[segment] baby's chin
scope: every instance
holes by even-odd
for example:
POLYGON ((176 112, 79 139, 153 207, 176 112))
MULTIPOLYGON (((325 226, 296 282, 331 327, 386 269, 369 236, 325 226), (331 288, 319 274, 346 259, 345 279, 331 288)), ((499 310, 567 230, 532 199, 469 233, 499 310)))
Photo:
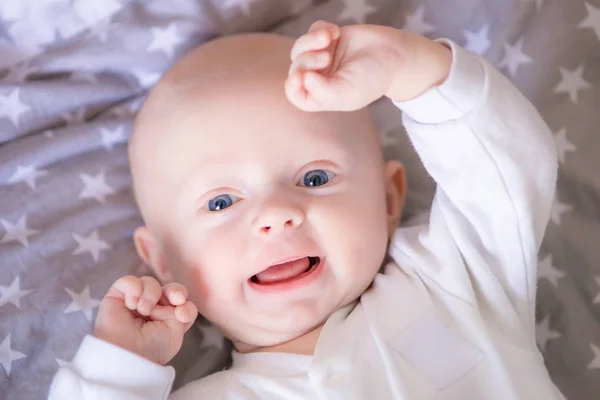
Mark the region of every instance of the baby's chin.
POLYGON ((320 331, 326 321, 320 321, 319 323, 306 329, 292 332, 262 332, 264 333, 249 336, 243 340, 233 339, 232 341, 236 350, 241 353, 258 352, 281 352, 305 354, 313 354, 320 331))

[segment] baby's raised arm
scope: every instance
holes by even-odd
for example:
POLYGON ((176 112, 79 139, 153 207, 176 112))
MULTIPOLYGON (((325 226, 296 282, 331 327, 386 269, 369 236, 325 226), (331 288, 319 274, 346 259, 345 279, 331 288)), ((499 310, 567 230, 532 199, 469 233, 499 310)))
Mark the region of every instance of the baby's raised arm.
POLYGON ((483 301, 492 317, 508 325, 507 309, 515 310, 519 320, 533 339, 537 254, 547 224, 554 195, 557 167, 556 154, 550 131, 532 104, 501 74, 482 58, 466 51, 449 40, 432 41, 423 37, 391 28, 366 25, 341 27, 318 21, 296 44, 291 56, 293 60, 285 91, 293 104, 306 111, 334 110, 347 111, 363 107, 382 96, 388 96, 403 112, 404 125, 427 170, 438 184, 428 228, 411 238, 401 238, 393 243, 391 252, 414 252, 415 248, 424 250, 438 260, 436 268, 424 272, 448 291, 473 303, 483 301), (448 271, 444 266, 444 254, 464 260, 465 269, 448 271), (495 293, 489 287, 501 287, 503 293, 495 293))

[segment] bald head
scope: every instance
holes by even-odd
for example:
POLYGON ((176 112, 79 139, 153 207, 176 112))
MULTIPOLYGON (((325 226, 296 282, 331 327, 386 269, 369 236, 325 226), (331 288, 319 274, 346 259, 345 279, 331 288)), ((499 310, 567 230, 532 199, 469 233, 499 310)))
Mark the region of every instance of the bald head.
MULTIPOLYGON (((137 203, 146 223, 152 225, 152 211, 162 209, 155 191, 178 190, 177 184, 167 189, 162 182, 173 182, 176 177, 185 175, 185 169, 190 167, 194 158, 211 158, 219 148, 212 146, 212 153, 207 149, 225 135, 232 136, 232 141, 225 140, 226 146, 238 146, 245 141, 268 140, 266 132, 297 121, 303 128, 297 131, 317 131, 330 128, 338 132, 347 131, 351 127, 360 131, 375 132, 367 112, 363 110, 351 113, 308 113, 297 109, 285 98, 284 85, 290 65, 290 53, 294 40, 277 34, 254 33, 229 36, 206 43, 184 57, 170 70, 162 78, 150 93, 135 122, 129 145, 130 162, 137 203), (246 136, 233 138, 233 131, 238 135, 241 128, 246 132, 246 136)), ((374 148, 379 146, 376 134, 371 134, 369 140, 374 148)))
POLYGON ((290 63, 289 55, 294 39, 281 35, 261 33, 254 33, 223 37, 204 44, 188 54, 179 61, 166 73, 152 90, 137 117, 130 146, 135 147, 139 131, 147 132, 156 131, 155 127, 168 115, 170 110, 189 100, 195 94, 212 94, 216 91, 224 91, 231 87, 235 88, 248 81, 276 80, 285 81, 290 63))

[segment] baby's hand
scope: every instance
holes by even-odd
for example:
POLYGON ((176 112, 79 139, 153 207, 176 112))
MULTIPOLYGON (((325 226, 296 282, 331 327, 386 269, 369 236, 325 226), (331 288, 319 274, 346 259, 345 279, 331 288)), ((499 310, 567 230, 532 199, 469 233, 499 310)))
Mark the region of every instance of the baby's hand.
POLYGON ((291 51, 292 64, 289 71, 289 76, 285 84, 286 95, 293 104, 304 111, 351 111, 359 109, 385 95, 396 101, 403 101, 416 97, 430 88, 442 82, 448 75, 452 59, 451 51, 444 46, 421 36, 389 27, 373 25, 357 25, 341 27, 319 20, 310 27, 308 33, 297 39, 291 51))
POLYGON ((197 307, 187 300, 187 291, 183 285, 176 283, 171 283, 161 287, 156 279, 146 276, 139 278, 132 276, 125 276, 116 281, 105 296, 99 308, 94 335, 99 338, 142 356, 156 363, 163 365, 176 355, 182 344, 184 334, 192 325, 198 314, 197 307))

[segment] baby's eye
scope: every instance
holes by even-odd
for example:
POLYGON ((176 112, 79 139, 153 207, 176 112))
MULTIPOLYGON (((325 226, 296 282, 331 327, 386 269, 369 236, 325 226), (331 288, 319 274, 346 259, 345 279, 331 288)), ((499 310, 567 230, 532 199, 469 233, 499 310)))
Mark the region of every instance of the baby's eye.
POLYGON ((210 199, 206 205, 206 208, 210 211, 220 211, 229 207, 241 199, 237 197, 232 195, 227 194, 223 194, 210 199))
POLYGON ((328 183, 335 175, 333 172, 324 170, 313 170, 306 173, 302 179, 301 186, 310 187, 317 187, 322 186, 328 183))

